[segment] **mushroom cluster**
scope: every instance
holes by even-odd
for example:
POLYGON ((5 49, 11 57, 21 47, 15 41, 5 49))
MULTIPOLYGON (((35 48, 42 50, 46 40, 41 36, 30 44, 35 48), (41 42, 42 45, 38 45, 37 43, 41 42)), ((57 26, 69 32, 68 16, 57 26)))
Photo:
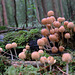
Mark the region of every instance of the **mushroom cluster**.
POLYGON ((73 22, 66 21, 64 17, 58 17, 57 20, 54 16, 54 12, 51 10, 49 11, 48 11, 47 15, 48 17, 42 19, 41 21, 42 25, 45 25, 47 27, 41 30, 41 33, 43 36, 44 37, 37 40, 38 47, 39 45, 39 49, 43 49, 47 51, 51 51, 53 53, 57 53, 59 50, 59 52, 63 52, 65 48, 64 43, 66 39, 66 44, 68 41, 72 36, 72 32, 75 32, 75 26, 73 22), (59 46, 56 46, 56 42, 57 44, 59 46), (50 45, 51 43, 52 45, 53 46, 50 45))

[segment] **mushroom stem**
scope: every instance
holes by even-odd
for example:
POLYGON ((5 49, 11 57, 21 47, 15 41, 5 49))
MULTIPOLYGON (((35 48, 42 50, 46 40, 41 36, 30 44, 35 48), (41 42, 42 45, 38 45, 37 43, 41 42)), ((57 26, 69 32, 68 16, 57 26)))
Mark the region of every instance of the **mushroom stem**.
POLYGON ((14 48, 15 54, 17 58, 17 55, 16 48, 14 48))
MULTIPOLYGON (((45 68, 46 66, 45 62, 44 65, 44 71, 47 72, 47 69, 45 68)), ((45 74, 47 75, 47 73, 45 74)))
POLYGON ((37 68, 39 68, 39 65, 37 60, 36 59, 37 68))
POLYGON ((68 75, 68 63, 66 63, 66 72, 68 75))
POLYGON ((52 68, 50 64, 50 73, 52 68))
POLYGON ((11 50, 10 49, 11 57, 12 61, 13 59, 13 55, 11 50))

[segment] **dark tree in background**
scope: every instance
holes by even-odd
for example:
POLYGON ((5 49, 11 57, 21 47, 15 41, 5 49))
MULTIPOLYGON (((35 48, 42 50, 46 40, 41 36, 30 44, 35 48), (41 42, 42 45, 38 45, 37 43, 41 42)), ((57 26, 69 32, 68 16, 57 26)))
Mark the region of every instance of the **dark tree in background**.
POLYGON ((45 17, 47 17, 47 13, 45 5, 45 0, 41 0, 42 7, 43 11, 45 17))
POLYGON ((52 5, 55 15, 56 19, 58 16, 56 8, 56 4, 55 0, 52 0, 52 5))
POLYGON ((2 7, 3 19, 3 25, 4 25, 8 26, 7 15, 5 5, 5 0, 1 0, 2 7))
POLYGON ((62 4, 62 0, 59 0, 60 6, 61 16, 64 17, 63 7, 62 4))
POLYGON ((25 22, 27 28, 28 26, 28 19, 27 8, 27 0, 25 0, 25 19, 26 17, 25 22))
POLYGON ((36 13, 38 21, 40 22, 39 10, 38 9, 37 0, 34 0, 36 9, 36 13))
POLYGON ((16 27, 18 27, 18 24, 16 12, 16 1, 14 0, 13 1, 14 5, 13 3, 14 7, 14 16, 16 27))

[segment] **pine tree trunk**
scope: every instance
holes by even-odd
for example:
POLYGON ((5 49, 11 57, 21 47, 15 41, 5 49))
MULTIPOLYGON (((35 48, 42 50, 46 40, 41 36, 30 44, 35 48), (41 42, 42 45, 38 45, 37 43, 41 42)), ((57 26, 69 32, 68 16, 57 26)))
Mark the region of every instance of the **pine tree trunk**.
POLYGON ((14 16, 16 27, 18 27, 18 24, 16 12, 16 2, 17 1, 13 0, 14 4, 14 16))
POLYGON ((62 0, 59 0, 60 5, 61 15, 63 17, 64 17, 63 8, 62 4, 62 0))
POLYGON ((37 4, 37 2, 38 1, 34 0, 35 2, 36 11, 37 15, 37 18, 40 24, 40 19, 39 12, 37 4))
POLYGON ((44 0, 41 0, 41 2, 43 10, 44 16, 47 17, 47 14, 46 9, 44 3, 45 5, 44 0))
POLYGON ((4 21, 4 25, 7 25, 8 27, 7 15, 5 5, 5 1, 3 0, 1 0, 2 7, 3 17, 4 21))
POLYGON ((56 8, 56 4, 55 0, 52 0, 52 5, 55 15, 56 19, 58 16, 56 8))
POLYGON ((25 17, 26 21, 25 19, 26 27, 28 27, 28 20, 27 9, 27 0, 25 0, 25 17))

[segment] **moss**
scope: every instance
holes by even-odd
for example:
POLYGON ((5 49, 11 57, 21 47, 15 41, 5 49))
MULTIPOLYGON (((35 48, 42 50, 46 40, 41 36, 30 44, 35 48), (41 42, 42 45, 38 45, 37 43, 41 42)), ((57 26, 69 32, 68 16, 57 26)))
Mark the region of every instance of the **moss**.
POLYGON ((8 28, 5 26, 0 26, 0 32, 2 30, 6 30, 8 28))
POLYGON ((27 44, 25 43, 27 43, 31 40, 33 40, 37 38, 40 38, 41 37, 40 30, 38 29, 33 29, 29 31, 23 31, 23 30, 16 32, 14 32, 10 33, 10 32, 6 34, 4 38, 4 42, 5 44, 15 42, 19 45, 17 46, 23 46, 27 44))

